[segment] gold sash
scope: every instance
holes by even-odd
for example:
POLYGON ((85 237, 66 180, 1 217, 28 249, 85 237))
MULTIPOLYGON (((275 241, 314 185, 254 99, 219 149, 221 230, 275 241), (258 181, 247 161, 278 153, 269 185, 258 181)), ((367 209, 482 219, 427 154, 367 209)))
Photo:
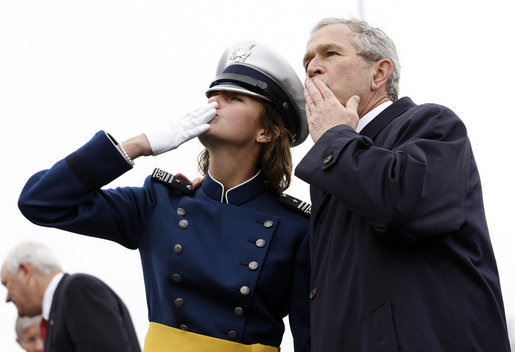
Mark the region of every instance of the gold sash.
POLYGON ((279 352, 279 348, 260 344, 247 345, 239 343, 203 335, 185 331, 154 322, 151 322, 145 339, 144 352, 202 352, 206 351, 213 352, 279 352))

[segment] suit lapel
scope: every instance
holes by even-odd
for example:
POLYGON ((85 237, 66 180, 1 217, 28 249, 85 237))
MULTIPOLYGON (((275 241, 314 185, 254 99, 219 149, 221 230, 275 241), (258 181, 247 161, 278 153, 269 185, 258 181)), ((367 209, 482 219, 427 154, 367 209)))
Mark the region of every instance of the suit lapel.
POLYGON ((54 327, 57 314, 58 310, 59 300, 62 290, 69 278, 69 274, 65 274, 61 280, 55 290, 49 315, 49 319, 48 321, 46 337, 44 343, 45 352, 53 351, 53 337, 55 333, 54 327))
POLYGON ((360 133, 362 135, 364 135, 372 139, 375 139, 376 135, 387 125, 394 119, 402 114, 408 110, 415 105, 411 99, 407 97, 403 97, 389 106, 371 121, 366 125, 360 133))

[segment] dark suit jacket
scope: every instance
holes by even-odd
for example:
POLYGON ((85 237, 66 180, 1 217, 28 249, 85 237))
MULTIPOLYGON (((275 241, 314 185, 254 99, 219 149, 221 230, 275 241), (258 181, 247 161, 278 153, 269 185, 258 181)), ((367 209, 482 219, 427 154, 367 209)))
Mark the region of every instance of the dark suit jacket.
POLYGON ((408 98, 403 98, 390 106, 369 123, 360 134, 346 126, 335 126, 322 136, 297 167, 296 175, 311 184, 312 203, 311 232, 312 293, 311 314, 312 352, 350 351, 509 351, 504 309, 496 264, 485 219, 479 175, 464 125, 451 110, 434 104, 416 105, 408 98))
POLYGON ((137 338, 129 313, 124 304, 114 291, 99 279, 89 275, 81 274, 69 275, 65 273, 54 294, 49 318, 46 338, 44 343, 46 352, 104 352, 132 352, 141 351, 137 338))

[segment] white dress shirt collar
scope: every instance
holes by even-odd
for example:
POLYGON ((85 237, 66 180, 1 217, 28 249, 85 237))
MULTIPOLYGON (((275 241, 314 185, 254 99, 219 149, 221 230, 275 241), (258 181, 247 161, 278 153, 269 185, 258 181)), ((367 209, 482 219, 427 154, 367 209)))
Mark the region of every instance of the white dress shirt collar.
POLYGON ((378 115, 383 111, 389 106, 393 103, 389 100, 379 105, 370 111, 366 114, 359 120, 358 125, 356 129, 356 132, 360 133, 363 128, 369 123, 378 115))
POLYGON ((46 289, 44 294, 42 306, 42 316, 45 320, 49 321, 49 316, 52 304, 55 291, 59 283, 63 277, 65 273, 61 272, 60 272, 53 277, 46 289))

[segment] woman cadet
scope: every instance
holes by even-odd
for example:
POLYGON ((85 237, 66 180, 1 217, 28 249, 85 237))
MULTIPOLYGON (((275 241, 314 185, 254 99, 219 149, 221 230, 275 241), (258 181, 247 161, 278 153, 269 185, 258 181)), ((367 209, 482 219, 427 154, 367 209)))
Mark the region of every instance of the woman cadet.
POLYGON ((131 249, 139 249, 143 268, 150 324, 145 341, 145 351, 260 351, 278 351, 284 331, 283 319, 288 313, 296 351, 309 351, 309 282, 308 205, 282 193, 289 185, 292 166, 290 148, 303 142, 308 133, 304 110, 303 85, 289 64, 275 52, 257 42, 245 42, 229 47, 221 57, 215 78, 207 92, 207 105, 152 132, 139 135, 120 143, 103 131, 98 132, 89 142, 49 169, 37 173, 28 180, 19 199, 19 209, 32 222, 77 233, 111 240, 131 249), (190 184, 158 168, 145 181, 143 187, 100 188, 132 168, 137 157, 164 153, 197 136, 205 148, 199 159, 201 168, 206 174, 203 184, 195 191, 190 184))

